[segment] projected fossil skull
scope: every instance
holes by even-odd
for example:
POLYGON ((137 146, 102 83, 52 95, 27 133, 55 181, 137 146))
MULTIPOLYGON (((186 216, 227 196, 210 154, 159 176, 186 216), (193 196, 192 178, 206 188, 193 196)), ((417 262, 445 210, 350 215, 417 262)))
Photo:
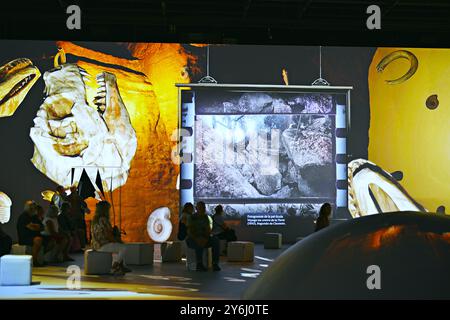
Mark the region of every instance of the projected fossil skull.
POLYGON ((348 207, 351 214, 354 218, 378 213, 400 211, 426 211, 423 206, 416 202, 400 184, 390 174, 371 162, 363 159, 352 160, 348 165, 348 190, 349 194, 348 203, 348 207))
POLYGON ((64 58, 62 66, 55 62, 55 68, 46 72, 43 77, 45 82, 45 99, 38 111, 30 132, 31 138, 35 145, 33 158, 31 160, 35 167, 55 182, 66 187, 78 181, 81 175, 82 168, 95 168, 95 171, 87 169, 91 180, 95 180, 95 174, 98 168, 102 181, 102 185, 112 191, 126 182, 131 161, 136 151, 137 143, 135 131, 131 124, 128 112, 121 98, 114 74, 103 72, 96 76, 97 84, 97 94, 91 106, 87 101, 85 80, 91 76, 82 68, 74 64, 64 64, 64 58), (75 173, 71 178, 73 168, 75 173))
POLYGON ((13 115, 16 110, 27 94, 30 89, 40 76, 40 72, 28 58, 20 58, 9 62, 0 67, 0 117, 5 117, 13 115))

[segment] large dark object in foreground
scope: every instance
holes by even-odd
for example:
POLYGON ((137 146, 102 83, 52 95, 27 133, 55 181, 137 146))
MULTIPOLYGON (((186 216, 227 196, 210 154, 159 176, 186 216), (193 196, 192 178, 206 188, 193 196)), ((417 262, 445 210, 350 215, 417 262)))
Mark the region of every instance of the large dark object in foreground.
POLYGON ((399 212, 373 215, 347 221, 324 229, 302 240, 282 254, 244 293, 244 299, 435 299, 450 298, 450 218, 430 213, 399 212), (366 283, 371 274, 366 273, 369 265, 378 265, 381 270, 381 290, 369 290, 366 283))

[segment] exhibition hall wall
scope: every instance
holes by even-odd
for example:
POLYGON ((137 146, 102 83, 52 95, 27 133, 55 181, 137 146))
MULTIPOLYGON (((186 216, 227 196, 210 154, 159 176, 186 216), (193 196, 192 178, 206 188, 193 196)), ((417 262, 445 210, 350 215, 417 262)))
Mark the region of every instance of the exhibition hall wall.
MULTIPOLYGON (((0 215, 3 230, 16 238, 15 224, 26 200, 33 199, 45 207, 56 185, 77 185, 93 211, 98 200, 104 199, 112 203, 111 222, 122 229, 124 241, 162 241, 175 238, 181 206, 188 201, 205 201, 210 213, 218 203, 224 205, 226 222, 238 229, 239 238, 256 238, 250 234, 270 230, 292 233, 292 238, 313 231, 309 227, 300 232, 298 226, 307 223, 312 226, 322 202, 330 202, 334 209, 333 219, 350 219, 383 212, 402 211, 444 212, 449 205, 450 120, 448 82, 450 51, 445 49, 215 45, 162 43, 126 43, 2 40, 0 44, 0 215), (217 81, 217 85, 200 81, 208 75, 217 81), (319 86, 311 84, 318 78, 322 80, 319 86)), ((85 217, 92 220, 93 213, 85 217)))

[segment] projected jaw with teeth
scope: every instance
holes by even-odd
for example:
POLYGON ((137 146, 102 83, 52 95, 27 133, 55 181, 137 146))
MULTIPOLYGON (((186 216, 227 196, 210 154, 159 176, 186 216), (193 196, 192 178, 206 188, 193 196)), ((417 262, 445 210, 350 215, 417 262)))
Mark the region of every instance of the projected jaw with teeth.
POLYGON ((23 58, 19 58, 7 63, 0 68, 0 117, 5 117, 13 115, 16 110, 40 75, 39 71, 32 63, 29 59, 23 58))
POLYGON ((94 102, 97 108, 87 103, 85 82, 90 76, 86 71, 75 64, 64 64, 44 74, 46 98, 40 108, 34 121, 35 125, 30 131, 30 135, 35 145, 35 149, 32 161, 37 168, 55 182, 64 186, 71 185, 71 169, 76 167, 74 182, 78 181, 81 175, 82 167, 95 168, 85 170, 93 181, 98 168, 105 188, 114 189, 122 185, 126 182, 131 161, 136 151, 137 145, 136 135, 129 118, 128 112, 122 100, 113 74, 103 72, 97 76, 98 90, 94 102))

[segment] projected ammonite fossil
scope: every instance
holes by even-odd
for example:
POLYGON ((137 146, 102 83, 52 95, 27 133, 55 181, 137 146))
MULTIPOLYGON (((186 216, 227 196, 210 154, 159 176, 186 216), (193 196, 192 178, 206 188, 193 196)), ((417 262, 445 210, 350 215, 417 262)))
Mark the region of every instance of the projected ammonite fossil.
POLYGON ((351 161, 348 165, 348 207, 351 214, 354 218, 378 213, 400 211, 426 211, 424 207, 415 201, 401 185, 395 180, 393 176, 375 164, 367 160, 361 159, 351 161))
POLYGON ((4 224, 5 223, 9 222, 10 218, 10 211, 12 203, 11 199, 5 193, 1 192, 0 193, 0 223, 4 224))
POLYGON ((87 102, 85 80, 91 76, 83 69, 75 64, 65 63, 64 53, 60 52, 55 58, 55 68, 46 72, 43 77, 45 82, 45 99, 38 111, 30 132, 31 138, 35 145, 33 158, 31 160, 35 167, 55 182, 66 187, 78 182, 81 175, 81 170, 76 171, 74 177, 70 177, 72 168, 95 168, 95 172, 99 171, 104 186, 112 190, 126 183, 131 161, 136 153, 137 141, 135 131, 131 124, 128 112, 121 98, 114 74, 103 72, 96 76, 98 86, 97 93, 92 106, 87 102), (62 65, 59 64, 60 57, 62 65))
POLYGON ((147 223, 147 232, 151 239, 157 242, 163 242, 168 240, 171 234, 172 230, 172 224, 170 220, 170 212, 169 208, 165 207, 161 207, 154 210, 149 216, 147 223))
POLYGON ((13 115, 16 110, 27 94, 28 92, 40 76, 40 72, 28 58, 20 58, 9 62, 0 67, 0 117, 5 117, 13 115))

